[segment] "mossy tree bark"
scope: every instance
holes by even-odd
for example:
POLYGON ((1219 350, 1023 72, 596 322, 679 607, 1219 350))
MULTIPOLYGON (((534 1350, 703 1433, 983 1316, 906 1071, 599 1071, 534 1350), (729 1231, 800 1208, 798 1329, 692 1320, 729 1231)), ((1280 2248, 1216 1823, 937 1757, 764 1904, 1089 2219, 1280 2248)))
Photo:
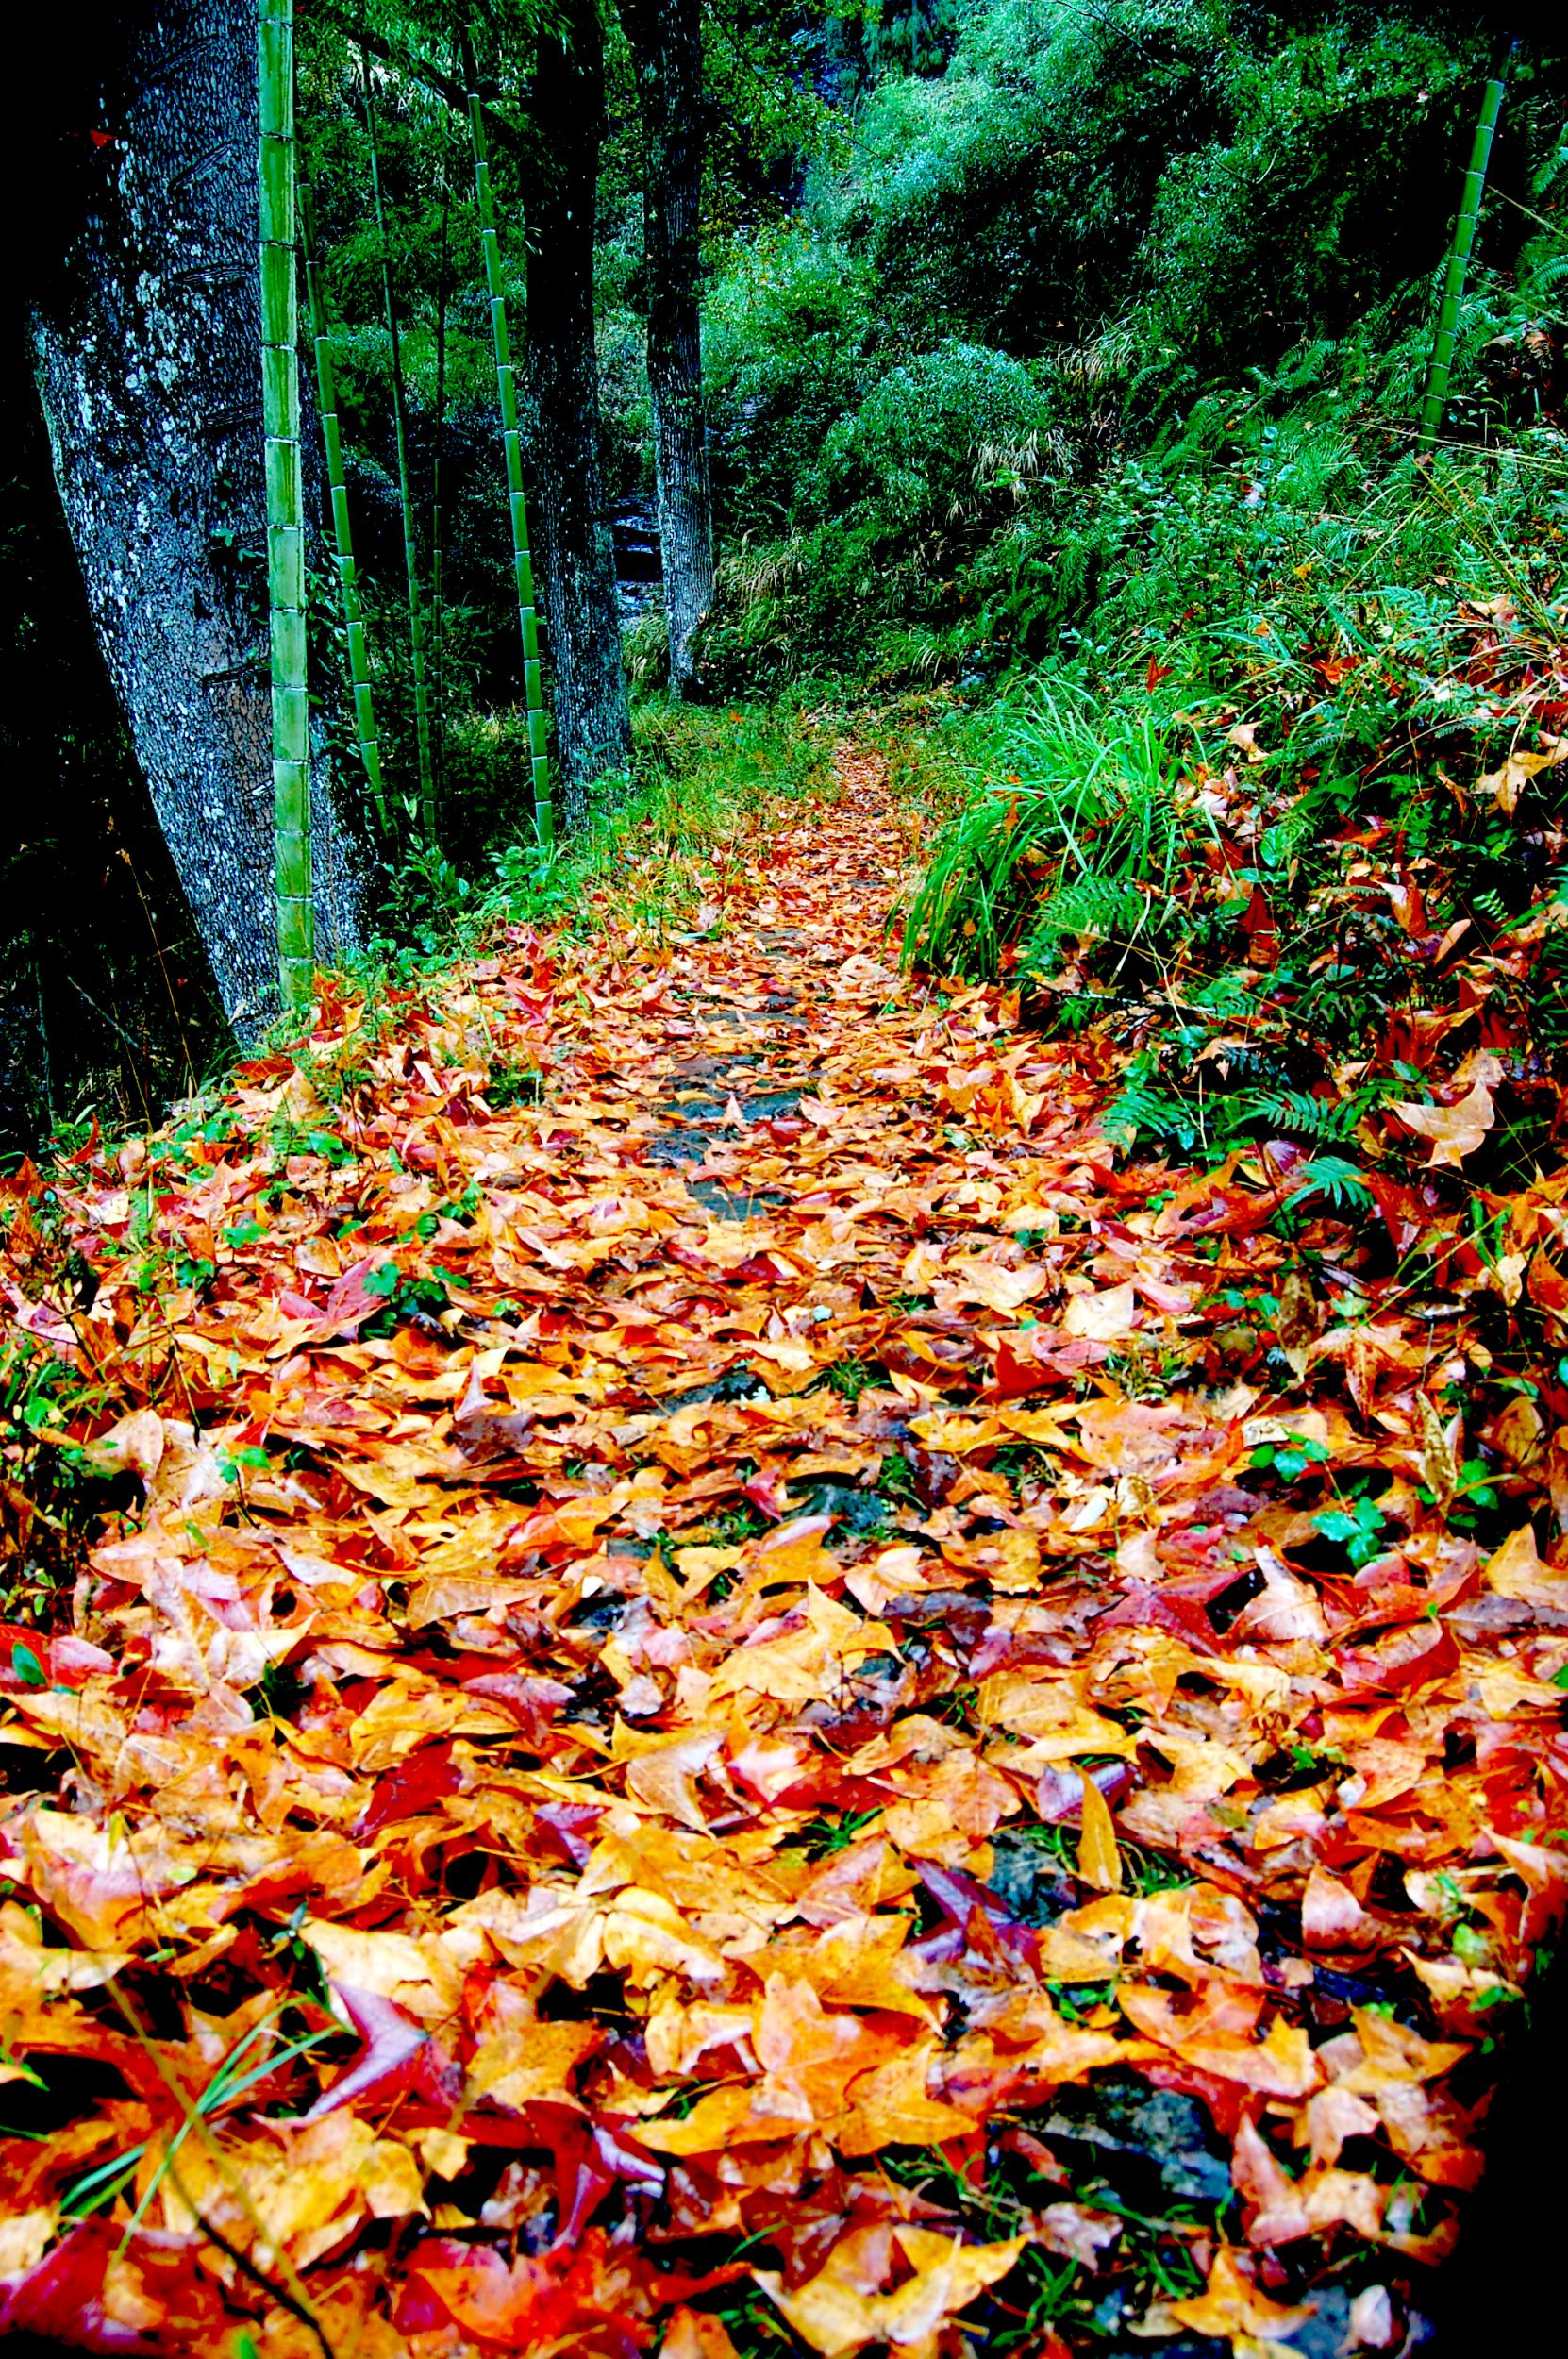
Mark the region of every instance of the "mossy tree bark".
POLYGON ((626 766, 631 748, 627 690, 616 604, 613 549, 604 494, 593 293, 597 162, 605 128, 603 36, 594 0, 569 0, 563 37, 542 40, 535 79, 534 112, 544 150, 536 214, 537 248, 530 263, 526 329, 530 384, 537 423, 538 526, 561 778, 561 817, 569 828, 586 816, 586 787, 596 776, 626 766))
MULTIPOLYGON (((250 1036, 278 1005, 274 895, 274 822, 259 287, 257 0, 153 0, 114 19, 103 71, 113 93, 106 142, 92 151, 80 201, 50 226, 56 244, 41 253, 29 320, 35 376, 50 436, 55 472, 107 666, 227 1013, 242 1037, 250 1036)), ((317 955, 331 960, 358 946, 364 898, 365 845, 350 801, 336 801, 320 756, 312 759, 312 860, 317 955)))
POLYGON ((706 128, 699 0, 622 0, 622 15, 634 58, 644 149, 644 232, 649 291, 647 359, 654 436, 658 508, 673 689, 687 697, 696 686, 696 640, 713 602, 714 538, 700 341, 700 207, 706 128))

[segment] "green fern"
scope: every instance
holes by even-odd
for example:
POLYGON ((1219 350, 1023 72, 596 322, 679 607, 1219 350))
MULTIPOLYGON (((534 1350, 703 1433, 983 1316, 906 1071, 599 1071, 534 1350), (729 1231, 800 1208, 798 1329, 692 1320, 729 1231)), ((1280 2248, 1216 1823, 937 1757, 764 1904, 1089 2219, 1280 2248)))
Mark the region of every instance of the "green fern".
POLYGON ((1075 878, 1051 895, 1034 922, 1020 962, 1027 972, 1055 958, 1063 937, 1121 941, 1136 934, 1146 926, 1150 906, 1148 897, 1128 882, 1093 870, 1075 878))
POLYGON ((1301 1168, 1297 1176, 1299 1184, 1288 1199, 1284 1209, 1292 1213, 1314 1197, 1324 1197, 1335 1210, 1349 1213, 1373 1210, 1376 1200, 1359 1169, 1342 1157, 1326 1156, 1315 1158, 1301 1168))
POLYGON ((1343 1101, 1328 1100, 1301 1090, 1283 1089, 1272 1092, 1246 1092, 1232 1102, 1228 1126, 1233 1131, 1241 1129, 1337 1142, 1352 1137, 1367 1105, 1361 1096, 1343 1101))
POLYGON ((1142 1080, 1129 1079, 1106 1113, 1104 1126, 1107 1135, 1129 1150, 1142 1139, 1174 1144, 1190 1152, 1203 1139, 1204 1129, 1200 1111, 1187 1100, 1142 1080))

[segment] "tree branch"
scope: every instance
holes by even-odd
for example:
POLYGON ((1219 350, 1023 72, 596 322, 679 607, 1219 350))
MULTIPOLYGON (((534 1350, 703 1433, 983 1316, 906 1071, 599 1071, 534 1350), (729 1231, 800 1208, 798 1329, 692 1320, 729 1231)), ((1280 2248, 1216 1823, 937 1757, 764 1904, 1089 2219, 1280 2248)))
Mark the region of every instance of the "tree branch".
MULTIPOLYGON (((469 97, 461 82, 423 59, 415 58, 380 36, 362 27, 351 10, 336 7, 328 0, 322 12, 357 46, 441 97, 467 125, 469 97)), ((532 180, 539 171, 539 149, 535 134, 496 110, 488 101, 480 100, 488 137, 513 156, 532 180)))

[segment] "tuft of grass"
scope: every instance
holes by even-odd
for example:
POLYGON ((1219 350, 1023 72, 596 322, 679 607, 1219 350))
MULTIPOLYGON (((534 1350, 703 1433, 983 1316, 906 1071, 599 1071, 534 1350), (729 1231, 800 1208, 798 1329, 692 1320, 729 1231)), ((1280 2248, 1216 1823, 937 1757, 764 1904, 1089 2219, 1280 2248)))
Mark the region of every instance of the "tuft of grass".
POLYGON ((486 1103, 495 1112, 521 1105, 537 1105, 543 1100, 544 1078, 540 1066, 516 1058, 499 1057, 492 1062, 483 1091, 486 1103))
POLYGON ((799 1839, 813 1859, 833 1855, 849 1848, 860 1834, 882 1815, 878 1806, 859 1812, 845 1812, 836 1818, 824 1815, 810 1820, 800 1831, 799 1839))
POLYGON ((589 825, 547 853, 531 841, 512 844, 492 856, 493 879, 475 912, 481 934, 506 923, 547 921, 592 932, 618 924, 657 939, 690 926, 709 908, 708 927, 722 923, 726 875, 754 867, 777 800, 802 802, 833 793, 832 739, 823 721, 795 699, 716 709, 655 702, 640 705, 634 715, 634 757, 630 775, 607 777, 592 791, 589 825))
POLYGON ((889 1383, 888 1372, 884 1364, 877 1360, 842 1359, 831 1364, 826 1372, 824 1382, 852 1409, 858 1407, 863 1392, 889 1383))
POLYGON ((1022 974, 1050 972, 1072 942, 1092 941, 1110 953, 1118 972, 1137 945, 1154 946, 1181 924, 1180 886, 1209 828, 1201 804, 1182 788, 1184 765, 1193 749, 1193 730, 1152 711, 1120 705, 1098 716, 1083 692, 1036 679, 971 722, 968 745, 957 757, 970 774, 970 795, 943 833, 906 914, 905 957, 940 973, 994 974, 1009 951, 1022 974))

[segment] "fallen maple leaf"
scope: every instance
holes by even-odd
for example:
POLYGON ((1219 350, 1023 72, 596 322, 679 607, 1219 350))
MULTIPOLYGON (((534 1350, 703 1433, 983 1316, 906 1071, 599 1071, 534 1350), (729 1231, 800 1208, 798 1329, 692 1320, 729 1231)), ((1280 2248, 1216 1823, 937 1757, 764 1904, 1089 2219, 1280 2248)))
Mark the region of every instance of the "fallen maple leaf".
POLYGON ((1317 1862, 1310 1871, 1303 1897, 1301 1913, 1303 1939, 1309 1948, 1317 1949, 1359 1949, 1376 1946, 1380 1928, 1370 1918, 1351 1889, 1317 1862))
POLYGON ((699 2313, 681 2303, 670 2312, 660 2347, 660 2359, 736 2359, 736 2348, 722 2319, 709 2313, 699 2313))
POLYGON ((1133 1332, 1141 1324, 1143 1316, 1134 1286, 1130 1281, 1103 1291, 1075 1293, 1068 1301, 1061 1324, 1066 1335, 1099 1342, 1115 1342, 1133 1332))
POLYGON ((1122 1865, 1111 1814, 1094 1778, 1085 1778, 1081 1785, 1081 1836, 1078 1848, 1078 1872, 1085 1882, 1105 1892, 1119 1891, 1122 1882, 1122 1865))
MULTIPOLYGON (((651 945, 613 931, 548 950, 527 929, 368 1012, 347 986, 324 985, 311 1043, 242 1066, 215 1121, 158 1163, 150 1236, 158 1268, 213 1261, 214 1282, 143 1289, 127 1241, 154 1147, 92 1144, 54 1173, 4 1179, 7 1328, 90 1402, 54 1438, 142 1480, 49 1603, 22 1582, 0 1641, 11 1791, 0 1797, 0 2006, 11 2089, 79 2057, 103 2069, 50 2140, 0 2140, 0 2320, 98 2347, 127 2334, 216 2359, 243 2333, 298 2359, 321 2345, 195 2226, 297 2272, 332 2349, 636 2349, 733 2359, 708 2294, 714 2239, 745 2246, 772 2300, 819 2351, 926 2351, 1018 2328, 989 2208, 998 2172, 1022 2234, 1126 2289, 1144 2246, 1116 2234, 1122 2171, 1160 2178, 1211 2242, 1233 2183, 1251 2254, 1222 2251, 1190 2321, 1157 2304, 1149 2326, 1289 2349, 1293 2310, 1268 2298, 1276 2244, 1302 2286, 1378 2249, 1386 2348, 1474 2183, 1489 2038, 1568 1901, 1553 1825, 1568 1578, 1536 1541, 1568 1507, 1560 1403, 1524 1313, 1560 1313, 1560 1182, 1488 1195, 1485 1239, 1458 1221, 1444 1171, 1488 1136, 1502 1052, 1443 1061, 1460 1021, 1425 935, 1410 936, 1435 988, 1390 1037, 1455 1105, 1411 1108, 1432 1176, 1365 1172, 1393 1254, 1360 1254, 1322 1191, 1293 1207, 1307 1149, 1285 1141, 1204 1175, 1112 1152, 1103 1126, 1123 1050, 1020 1031, 1018 997, 957 979, 940 1008, 900 983, 873 884, 897 857, 872 757, 854 752, 840 804, 787 817, 763 862, 706 886, 725 928, 651 945), (1519 1529, 1484 1562, 1459 1504, 1480 1497, 1476 1461, 1519 1529), (92 1265, 98 1297, 80 1314, 51 1260, 70 1248, 92 1265), (1103 2211, 1071 2197, 1083 2159, 1111 2186, 1103 2211), (342 1101, 323 1079, 348 1061, 371 1077, 342 1101), (1361 2003, 1397 1973, 1409 2006, 1361 2003)), ((1235 774, 1204 786, 1224 843, 1197 883, 1241 905, 1235 774)), ((1414 929, 1439 906, 1431 877, 1377 874, 1364 886, 1414 929)))
POLYGON ((1465 1158, 1482 1145, 1493 1126, 1495 1115, 1491 1090, 1478 1079, 1460 1099, 1450 1105, 1423 1105, 1395 1101, 1390 1109, 1410 1130, 1433 1143, 1426 1168, 1460 1167, 1465 1158))
POLYGON ((953 2317, 1012 2267, 1028 2239, 1021 2236, 999 2244, 970 2246, 930 2231, 911 2227, 895 2230, 893 2238, 914 2271, 906 2283, 891 2293, 867 2293, 857 2282, 857 2256, 841 2245, 817 2275, 790 2292, 778 2273, 757 2269, 755 2278, 800 2337, 826 2359, 838 2359, 873 2342, 887 2342, 895 2349, 925 2345, 953 2317))
POLYGON ((1506 815, 1512 816, 1525 783, 1541 771, 1568 760, 1568 739, 1560 738, 1550 742, 1540 751, 1511 750, 1500 768, 1476 779, 1472 791, 1478 795, 1490 794, 1495 797, 1497 808, 1506 815))
POLYGON ((1171 2301, 1168 2306, 1170 2317, 1198 2333, 1229 2342, 1241 2359, 1293 2334, 1313 2313, 1314 2304, 1282 2305, 1261 2292, 1243 2270, 1242 2257, 1231 2248, 1221 2245, 1215 2252, 1204 2294, 1171 2301))

